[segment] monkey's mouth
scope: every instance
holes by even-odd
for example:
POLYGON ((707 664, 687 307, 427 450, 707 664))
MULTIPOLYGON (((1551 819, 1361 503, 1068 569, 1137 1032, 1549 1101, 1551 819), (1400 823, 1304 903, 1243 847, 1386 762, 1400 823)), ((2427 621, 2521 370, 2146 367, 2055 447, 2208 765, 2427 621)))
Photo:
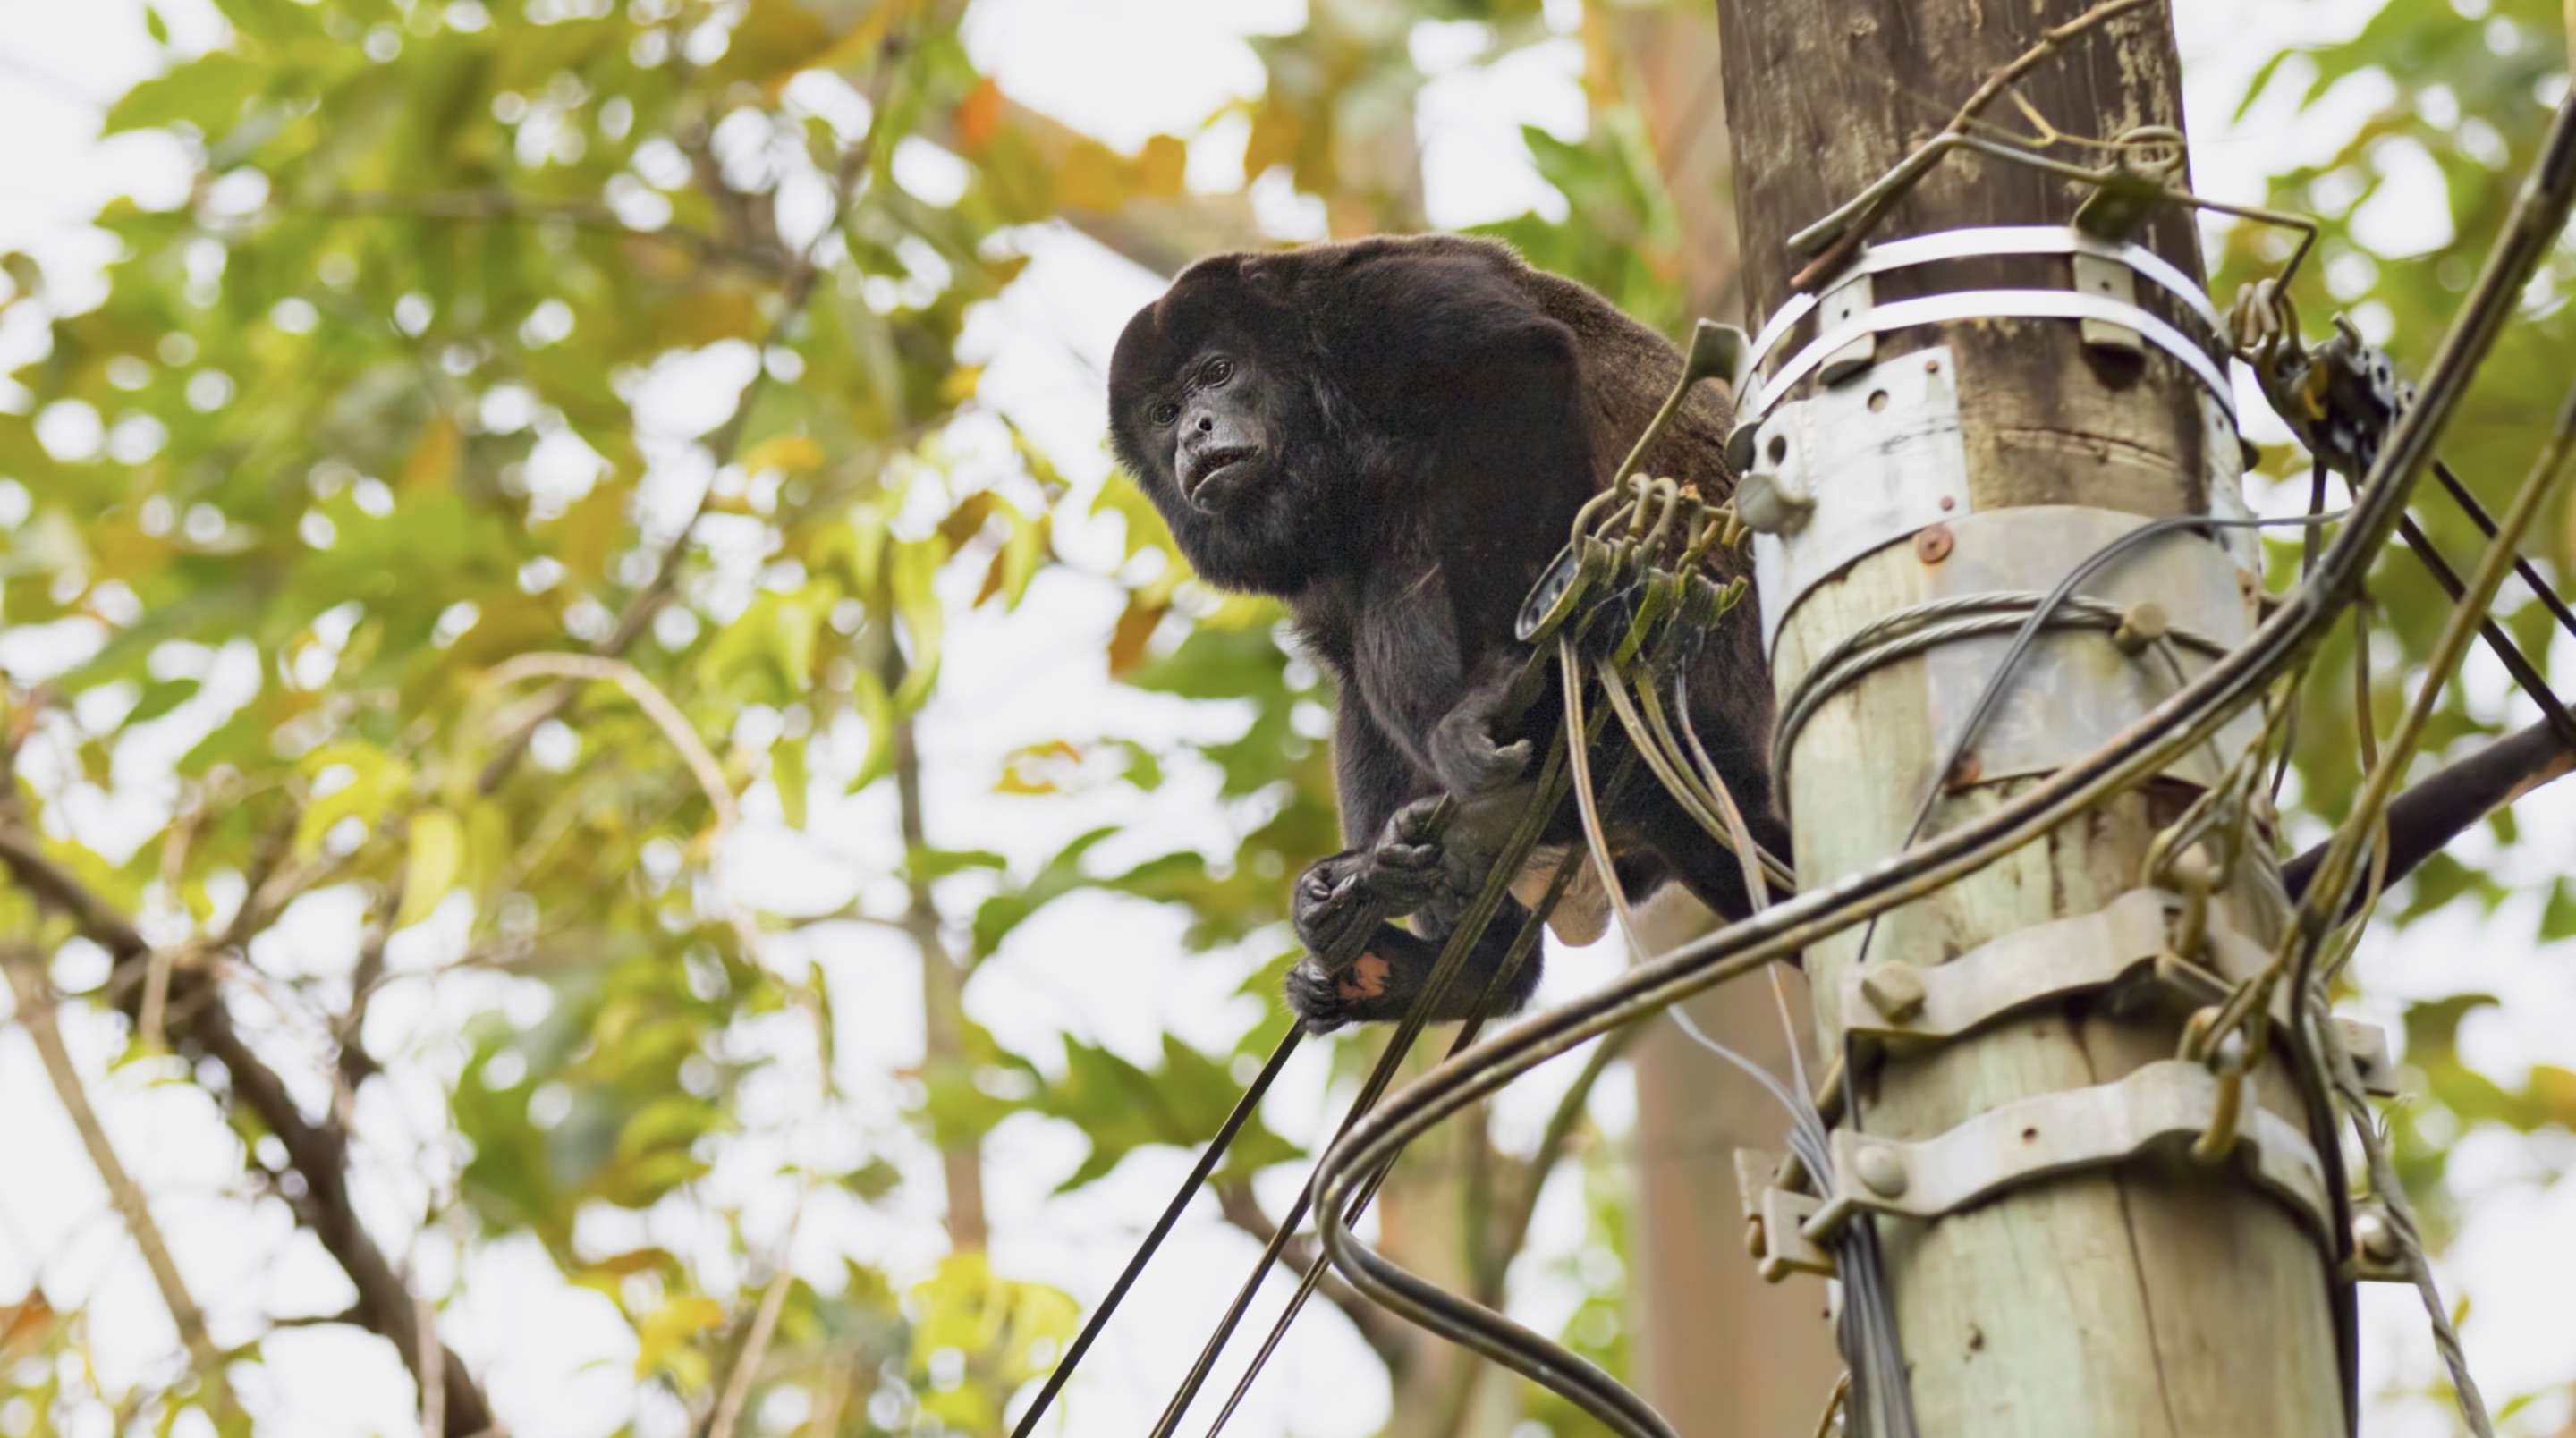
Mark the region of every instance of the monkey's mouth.
POLYGON ((1261 473, 1262 451, 1255 447, 1235 447, 1205 451, 1195 456, 1187 472, 1181 477, 1184 496, 1193 507, 1207 514, 1220 511, 1237 501, 1261 473))

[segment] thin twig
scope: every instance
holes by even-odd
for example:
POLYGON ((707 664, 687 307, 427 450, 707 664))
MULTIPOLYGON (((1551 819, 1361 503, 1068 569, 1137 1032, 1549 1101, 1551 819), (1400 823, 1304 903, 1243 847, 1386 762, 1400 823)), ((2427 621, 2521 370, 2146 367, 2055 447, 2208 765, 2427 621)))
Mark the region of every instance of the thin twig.
POLYGON ((436 1332, 437 1305, 427 1292, 414 1282, 415 1321, 419 1332, 418 1359, 421 1430, 425 1438, 443 1433, 445 1428, 444 1347, 436 1332))
POLYGON ((779 257, 756 249, 729 247, 712 236, 672 222, 649 230, 632 226, 609 205, 598 201, 538 199, 495 188, 486 190, 409 193, 383 191, 342 193, 289 204, 283 208, 362 217, 386 215, 439 220, 472 221, 524 220, 565 222, 584 228, 606 230, 626 238, 669 244, 694 252, 703 262, 736 264, 772 276, 782 271, 779 257))
MULTIPOLYGON (((2042 31, 2042 38, 2020 56, 1993 71, 1968 98, 1939 133, 1913 152, 1919 156, 1952 136, 1965 136, 1987 106, 2068 42, 2091 29, 2158 0, 2108 0, 2065 24, 2042 31)), ((1838 272, 1911 186, 1898 186, 1854 220, 1837 240, 1791 279, 1793 291, 1838 272)))
POLYGON ((2019 57, 1993 72, 1964 103, 1942 133, 1962 135, 1989 104, 2070 40, 2099 25, 2159 0, 2107 0, 2065 24, 2044 31, 2041 39, 2019 57))
POLYGON ((646 712, 681 755, 715 811, 718 838, 731 831, 739 822, 738 803, 716 759, 681 711, 662 690, 632 665, 611 657, 547 651, 520 654, 486 671, 485 681, 497 689, 540 676, 615 683, 646 712))
MULTIPOLYGON (((615 658, 550 651, 520 654, 486 672, 485 681, 496 689, 539 676, 614 683, 641 707, 669 742, 677 749, 714 811, 711 845, 720 855, 725 840, 740 823, 739 805, 717 760, 683 714, 661 689, 632 665, 615 658)), ((719 886, 727 919, 746 960, 756 957, 760 949, 758 927, 748 912, 719 886)))
POLYGON ((764 1293, 743 1348, 728 1375, 707 1430, 707 1438, 729 1438, 753 1380, 765 1356, 795 1277, 789 1260, 801 1215, 792 1221, 776 1252, 774 1276, 764 1293))
POLYGON ((201 1310, 188 1289, 139 1184, 126 1169, 90 1103, 82 1081, 63 1040, 57 1018, 57 1002, 33 952, 13 944, 0 952, 0 968, 5 970, 21 1022, 31 1038, 57 1094, 147 1266, 198 1373, 216 1394, 227 1394, 222 1355, 208 1335, 201 1310))

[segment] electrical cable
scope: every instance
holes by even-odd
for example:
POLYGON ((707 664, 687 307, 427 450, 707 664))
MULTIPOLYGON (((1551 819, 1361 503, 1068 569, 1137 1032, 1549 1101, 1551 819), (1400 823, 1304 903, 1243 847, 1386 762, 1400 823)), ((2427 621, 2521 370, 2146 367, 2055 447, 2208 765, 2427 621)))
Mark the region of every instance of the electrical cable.
POLYGON ((1204 1185, 1301 1041, 1304 1029, 1293 1022, 1267 1061, 1216 1132, 1176 1193, 1135 1251, 1122 1272, 1048 1376, 1043 1386, 1013 1429, 1013 1438, 1029 1437, 1181 1215, 1204 1185))

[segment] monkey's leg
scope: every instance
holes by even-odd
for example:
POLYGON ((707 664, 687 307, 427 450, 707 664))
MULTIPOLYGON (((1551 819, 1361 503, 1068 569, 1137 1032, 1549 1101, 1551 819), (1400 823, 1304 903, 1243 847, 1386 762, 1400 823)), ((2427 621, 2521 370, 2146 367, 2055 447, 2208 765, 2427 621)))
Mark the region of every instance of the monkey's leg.
MULTIPOLYGON (((1727 922, 1741 920, 1752 912, 1742 863, 1730 848, 1721 843, 1658 787, 1640 796, 1630 819, 1636 823, 1646 843, 1692 894, 1727 922)), ((1769 842, 1760 826, 1754 826, 1758 842, 1769 842)))

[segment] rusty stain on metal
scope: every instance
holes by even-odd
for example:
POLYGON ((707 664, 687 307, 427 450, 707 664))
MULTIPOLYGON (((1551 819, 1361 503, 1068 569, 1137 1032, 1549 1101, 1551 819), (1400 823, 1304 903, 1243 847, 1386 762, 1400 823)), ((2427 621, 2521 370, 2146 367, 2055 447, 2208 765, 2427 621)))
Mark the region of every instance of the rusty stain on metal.
POLYGON ((1951 530, 1944 524, 1934 524, 1917 532, 1914 539, 1914 549, 1919 559, 1925 564, 1936 564, 1947 558, 1953 549, 1954 540, 1951 530))

